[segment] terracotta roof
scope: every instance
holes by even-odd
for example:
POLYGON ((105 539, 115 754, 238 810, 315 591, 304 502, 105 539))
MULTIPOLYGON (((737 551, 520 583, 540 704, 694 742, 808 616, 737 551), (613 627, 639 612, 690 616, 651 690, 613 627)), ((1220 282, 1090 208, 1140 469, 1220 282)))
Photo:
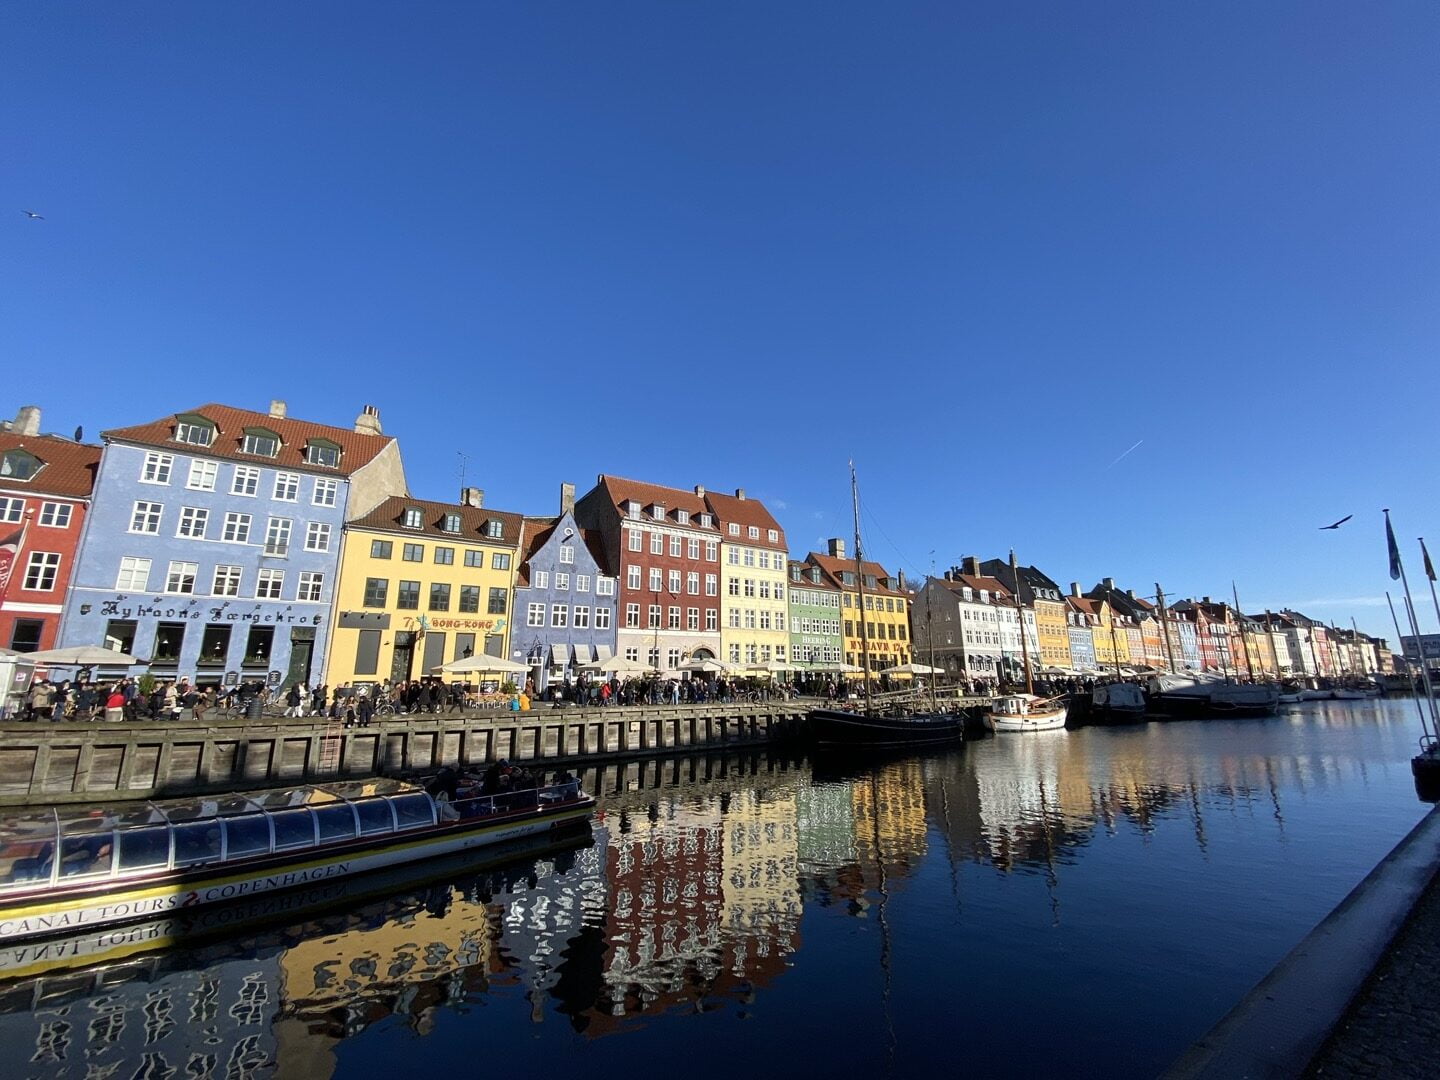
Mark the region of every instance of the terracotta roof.
MULTIPOLYGON (((676 525, 675 510, 686 510, 690 516, 689 527, 701 532, 720 534, 718 526, 704 528, 698 524, 698 514, 713 513, 702 498, 692 490, 671 488, 623 478, 601 474, 596 485, 605 491, 619 516, 623 518, 627 516, 625 505, 630 499, 638 502, 644 511, 657 502, 665 507, 667 524, 676 525)), ((642 512, 642 519, 649 520, 651 515, 642 512)))
POLYGON ((0 453, 14 449, 24 449, 45 464, 28 480, 20 480, 13 477, 0 477, 0 489, 17 492, 29 492, 87 498, 91 493, 102 448, 50 435, 27 436, 9 432, 0 432, 0 453))
POLYGON ((811 579, 809 573, 811 567, 808 562, 799 560, 787 560, 787 578, 791 587, 800 587, 826 589, 838 591, 840 587, 823 571, 818 582, 811 579), (801 571, 801 578, 798 582, 794 580, 792 572, 797 566, 801 571))
POLYGON ((1098 617, 1098 613, 1094 601, 1083 597, 1076 597, 1072 595, 1066 597, 1067 603, 1071 608, 1081 613, 1098 617))
MULTIPOLYGON (((530 586, 530 560, 550 539, 562 517, 557 516, 544 518, 524 517, 519 544, 520 549, 519 562, 516 572, 516 587, 522 588, 530 586)), ((603 538, 598 531, 576 527, 579 537, 596 563, 600 573, 610 577, 603 554, 603 538)))
POLYGON ((1006 606, 1014 606, 1010 603, 1013 595, 1004 583, 995 578, 952 573, 951 579, 934 579, 954 593, 963 595, 962 590, 967 587, 975 594, 972 598, 972 602, 979 602, 979 592, 983 590, 988 592, 997 600, 1007 602, 1006 606))
POLYGON ((733 522, 745 529, 752 526, 760 530, 759 538, 752 540, 744 533, 740 539, 747 544, 787 550, 783 530, 761 501, 753 499, 715 493, 707 491, 704 498, 722 527, 722 532, 729 532, 724 528, 733 522), (768 540, 768 531, 776 530, 778 540, 773 541, 768 540))
POLYGON ((364 516, 348 523, 347 527, 381 530, 409 536, 423 536, 429 539, 459 541, 481 545, 518 547, 523 517, 519 514, 457 504, 415 499, 402 496, 392 496, 364 516), (421 508, 423 525, 418 529, 406 528, 403 523, 405 511, 411 508, 421 508), (443 527, 444 517, 450 514, 459 514, 460 532, 448 532, 443 527), (491 521, 499 521, 502 526, 501 535, 497 537, 487 535, 485 525, 491 521))
MULTIPOLYGON (((854 573, 855 563, 853 559, 842 559, 811 552, 806 559, 819 566, 840 587, 844 587, 842 573, 847 572, 854 573)), ((909 594, 897 589, 890 589, 878 583, 889 576, 885 568, 876 562, 866 561, 862 564, 864 575, 876 577, 877 586, 865 585, 867 593, 907 597, 909 594)))
POLYGON ((212 403, 171 415, 146 424, 101 432, 106 439, 222 458, 327 474, 351 475, 374 459, 394 438, 390 436, 359 433, 347 428, 288 418, 275 418, 266 413, 250 411, 212 403), (208 447, 176 442, 174 436, 178 416, 199 415, 214 422, 218 430, 214 442, 208 447), (246 428, 263 428, 279 436, 282 444, 277 456, 273 458, 241 451, 246 428), (340 467, 331 469, 310 465, 304 459, 306 443, 317 439, 334 443, 341 448, 340 467))

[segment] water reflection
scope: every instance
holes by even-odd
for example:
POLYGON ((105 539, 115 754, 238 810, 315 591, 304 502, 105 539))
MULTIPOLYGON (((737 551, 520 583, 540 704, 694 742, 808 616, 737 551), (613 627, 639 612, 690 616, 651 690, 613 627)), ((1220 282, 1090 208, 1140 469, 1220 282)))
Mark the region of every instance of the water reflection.
MULTIPOLYGON (((315 899, 322 907, 207 942, 0 984, 0 1041, 26 1058, 25 1075, 231 1077, 344 1074, 339 1044, 362 1035, 436 1039, 440 1016, 461 1017, 466 1039, 526 1020, 552 1040, 653 1031, 647 1020, 727 1009, 742 1017, 787 980, 800 980, 810 1001, 834 1004, 836 964, 857 962, 807 940, 833 916, 866 920, 880 932, 880 949, 865 961, 881 968, 886 1023, 847 1036, 872 1039, 892 1067, 907 1054, 889 1003, 906 988, 893 952, 901 928, 927 941, 963 932, 965 876, 978 870, 1003 883, 986 913, 992 938, 1011 934, 1009 959, 1024 964, 1025 932, 1005 922, 1028 880, 1043 890, 1051 927, 1090 926, 1061 899, 1079 895, 1083 912, 1172 863, 1225 857, 1260 836, 1267 861, 1290 839, 1290 815, 1299 813, 1306 842, 1314 843, 1317 808, 1343 816, 1351 832, 1370 827, 1359 807, 1407 788, 1410 723, 1395 704, 1315 707, 1266 722, 1166 724, 997 738, 950 753, 869 762, 748 755, 681 759, 590 771, 583 780, 602 799, 592 834, 500 866, 436 865, 315 899), (1085 870, 1090 850, 1102 841, 1126 841, 1123 862, 1107 849, 1105 874, 1085 870)), ((1418 804, 1373 822, 1374 848, 1354 855, 1361 874, 1395 841, 1390 834, 1421 815, 1418 804)), ((1125 934, 1167 932, 1156 927, 1125 926, 1125 934)), ((1265 969, 1235 974, 1242 986, 1265 969)))

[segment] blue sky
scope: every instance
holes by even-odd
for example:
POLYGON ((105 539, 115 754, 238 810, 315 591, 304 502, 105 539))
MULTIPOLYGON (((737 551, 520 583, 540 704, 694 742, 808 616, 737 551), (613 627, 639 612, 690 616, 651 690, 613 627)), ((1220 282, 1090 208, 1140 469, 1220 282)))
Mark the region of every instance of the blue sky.
POLYGON ((847 459, 859 468, 869 554, 910 574, 1011 547, 1058 579, 1219 596, 1236 580, 1247 609, 1283 603, 1389 635, 1381 506, 1390 506, 1417 576, 1413 536, 1439 533, 1436 468, 1440 140, 1440 8, 1433 4, 846 4, 14 4, 1 50, 0 346, 14 404, 41 404, 50 430, 99 432, 212 399, 260 409, 279 396, 297 417, 346 423, 369 402, 401 442, 416 495, 453 498, 461 453, 493 506, 553 513, 562 480, 586 490, 602 470, 680 486, 743 487, 775 508, 797 553, 850 530, 847 459), (1356 520, 1332 533, 1316 528, 1350 512, 1356 520))

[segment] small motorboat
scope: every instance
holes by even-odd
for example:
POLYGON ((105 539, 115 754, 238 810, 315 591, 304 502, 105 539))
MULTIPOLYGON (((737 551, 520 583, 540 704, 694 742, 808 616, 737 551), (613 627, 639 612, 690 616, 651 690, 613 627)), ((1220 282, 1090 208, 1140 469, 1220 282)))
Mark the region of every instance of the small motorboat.
POLYGON ((1281 691, 1278 696, 1278 703, 1282 705, 1293 704, 1298 704, 1305 700, 1302 691, 1281 691))
POLYGON ((1020 732, 1064 729, 1069 709, 1063 700, 1040 698, 1032 693, 1003 695, 995 698, 985 715, 986 724, 995 732, 1020 732))
POLYGON ((1147 705, 1143 689, 1134 683, 1124 682, 1112 682, 1094 686, 1091 697, 1091 723, 1108 724, 1145 721, 1147 705))

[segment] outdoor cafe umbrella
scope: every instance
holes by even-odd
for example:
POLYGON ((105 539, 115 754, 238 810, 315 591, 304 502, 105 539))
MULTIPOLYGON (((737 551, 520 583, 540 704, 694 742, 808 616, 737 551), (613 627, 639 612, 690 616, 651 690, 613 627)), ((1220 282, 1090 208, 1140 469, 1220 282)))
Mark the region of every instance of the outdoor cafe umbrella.
POLYGON ((901 665, 892 666, 881 670, 881 674, 937 675, 944 673, 941 669, 911 662, 901 665))
POLYGON ((729 666, 722 662, 711 658, 701 658, 682 665, 680 670, 688 671, 692 673, 715 674, 725 673, 729 670, 729 666))
POLYGON ((60 666, 90 667, 97 666, 137 666, 147 662, 125 653, 96 646, 74 646, 65 648, 38 651, 25 654, 32 663, 60 666))
POLYGON ((449 674, 491 673, 496 674, 517 674, 529 672, 528 666, 500 657, 489 655, 478 655, 455 660, 432 670, 449 674))
MULTIPOLYGON (((651 672, 653 669, 648 666, 637 661, 630 660, 619 654, 593 666, 600 672, 620 674, 639 674, 651 672)), ((593 665, 584 665, 588 668, 593 665)))

